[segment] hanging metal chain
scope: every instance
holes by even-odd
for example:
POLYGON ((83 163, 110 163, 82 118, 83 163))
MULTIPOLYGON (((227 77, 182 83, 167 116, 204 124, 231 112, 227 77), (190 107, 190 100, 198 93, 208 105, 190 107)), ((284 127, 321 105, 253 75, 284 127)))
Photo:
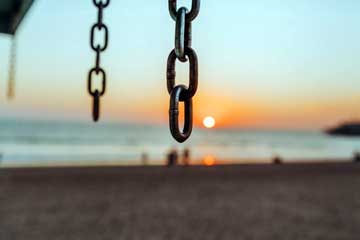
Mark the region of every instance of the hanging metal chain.
POLYGON ((12 39, 10 54, 9 67, 8 79, 7 94, 7 98, 8 100, 12 100, 14 98, 15 94, 15 85, 16 67, 17 49, 17 41, 15 35, 12 39))
POLYGON ((88 90, 89 94, 93 97, 92 113, 94 121, 98 121, 99 117, 100 109, 100 97, 104 95, 106 91, 106 73, 100 65, 101 55, 102 52, 105 51, 108 45, 109 33, 107 26, 103 22, 103 10, 110 4, 110 0, 93 0, 93 4, 97 7, 98 11, 98 15, 97 22, 92 27, 90 33, 90 44, 91 48, 95 51, 96 55, 95 63, 95 67, 90 70, 88 76, 88 90), (101 82, 102 86, 101 90, 97 89, 93 89, 92 84, 93 86, 93 75, 101 75, 102 80, 101 82), (95 44, 96 33, 101 31, 104 30, 104 35, 102 44, 95 44))
POLYGON ((200 9, 200 0, 192 0, 192 7, 190 13, 186 7, 181 7, 177 10, 177 0, 169 0, 169 11, 172 18, 176 21, 175 40, 175 47, 169 55, 167 62, 167 88, 170 95, 169 123, 172 136, 179 142, 183 142, 187 140, 191 134, 193 125, 192 102, 192 98, 196 93, 198 85, 198 59, 195 51, 191 48, 192 38, 192 21, 198 16, 200 9), (189 86, 187 87, 183 85, 175 85, 176 71, 176 60, 183 62, 189 61, 189 86), (185 118, 183 130, 179 130, 179 102, 184 102, 185 110, 184 118, 185 118))

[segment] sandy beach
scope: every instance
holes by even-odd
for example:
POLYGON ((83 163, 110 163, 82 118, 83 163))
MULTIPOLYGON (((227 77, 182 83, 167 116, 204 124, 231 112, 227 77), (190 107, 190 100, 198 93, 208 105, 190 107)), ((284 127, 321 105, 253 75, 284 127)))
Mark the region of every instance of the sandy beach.
POLYGON ((29 240, 48 239, 58 240, 107 239, 259 239, 285 240, 306 239, 356 239, 360 233, 360 164, 348 163, 314 164, 264 165, 240 165, 228 166, 176 168, 154 167, 54 168, 18 169, 0 169, 0 239, 25 239, 29 240))

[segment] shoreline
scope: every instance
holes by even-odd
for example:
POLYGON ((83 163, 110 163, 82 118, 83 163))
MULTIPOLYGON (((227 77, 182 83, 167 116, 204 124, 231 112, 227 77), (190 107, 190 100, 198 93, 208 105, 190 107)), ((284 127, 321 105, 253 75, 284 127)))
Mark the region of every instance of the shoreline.
MULTIPOLYGON (((143 164, 141 160, 115 160, 93 161, 73 161, 75 162, 67 161, 34 161, 28 162, 20 161, 21 162, 12 161, 15 163, 9 163, 9 161, 0 162, 0 169, 25 168, 83 168, 90 167, 94 168, 99 167, 141 167, 166 166, 166 159, 162 160, 148 160, 147 164, 143 164)), ((354 163, 354 158, 316 158, 318 159, 311 158, 307 159, 297 158, 281 158, 281 164, 287 165, 290 164, 324 164, 331 163, 329 164, 340 163, 354 163)), ((251 165, 270 165, 275 164, 273 159, 268 158, 260 159, 235 159, 237 158, 229 159, 214 159, 214 163, 207 167, 218 166, 222 166, 251 165)), ((203 159, 197 159, 190 161, 189 167, 200 166, 207 166, 203 159)), ((182 166, 181 162, 177 166, 182 166)))

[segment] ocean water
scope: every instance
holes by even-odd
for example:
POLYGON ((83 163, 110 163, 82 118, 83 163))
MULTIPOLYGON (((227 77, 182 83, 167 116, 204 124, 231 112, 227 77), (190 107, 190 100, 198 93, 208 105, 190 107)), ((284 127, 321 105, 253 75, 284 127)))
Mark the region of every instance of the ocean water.
POLYGON ((219 130, 194 129, 192 136, 185 144, 177 144, 171 137, 167 126, 145 126, 109 123, 76 123, 72 122, 0 120, 0 166, 65 165, 133 165, 142 164, 142 155, 146 154, 149 164, 163 164, 167 153, 170 148, 176 148, 180 153, 185 147, 190 149, 193 163, 201 163, 202 159, 210 157, 221 163, 254 162, 269 162, 273 156, 278 155, 286 161, 308 161, 346 159, 350 159, 355 151, 360 151, 360 138, 330 137, 320 131, 280 131, 235 129, 219 130))

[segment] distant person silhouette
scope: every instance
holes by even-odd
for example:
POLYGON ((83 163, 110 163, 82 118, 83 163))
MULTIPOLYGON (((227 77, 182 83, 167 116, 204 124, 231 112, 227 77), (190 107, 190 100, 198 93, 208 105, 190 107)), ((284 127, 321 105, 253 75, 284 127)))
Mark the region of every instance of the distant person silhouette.
POLYGON ((354 152, 353 159, 354 162, 356 163, 360 163, 360 152, 354 152))
POLYGON ((174 148, 172 148, 169 152, 167 156, 167 166, 169 167, 176 166, 178 161, 178 153, 176 149, 174 148))
POLYGON ((279 155, 275 155, 272 160, 272 163, 276 165, 280 165, 283 164, 283 160, 279 155))
POLYGON ((183 152, 182 161, 183 165, 185 166, 189 166, 190 164, 190 150, 189 148, 185 148, 183 152))
POLYGON ((148 165, 148 154, 145 152, 144 151, 141 155, 141 161, 143 166, 144 166, 148 165))

